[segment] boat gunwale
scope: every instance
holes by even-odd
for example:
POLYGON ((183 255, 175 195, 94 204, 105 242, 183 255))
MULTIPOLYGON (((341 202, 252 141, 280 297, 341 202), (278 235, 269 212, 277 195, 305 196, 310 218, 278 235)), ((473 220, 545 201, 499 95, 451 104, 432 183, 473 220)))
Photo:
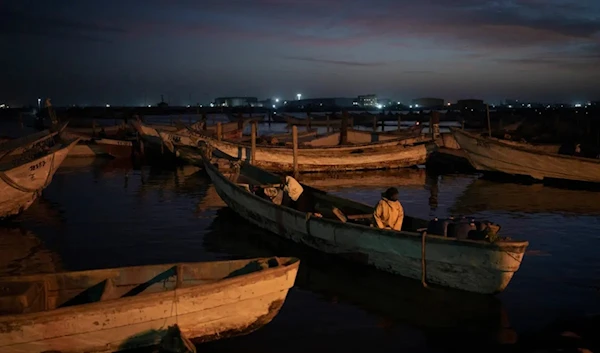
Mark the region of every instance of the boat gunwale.
MULTIPOLYGON (((21 167, 27 164, 34 163, 49 156, 65 149, 70 149, 74 146, 79 142, 80 138, 76 138, 72 140, 67 142, 62 142, 53 146, 41 156, 37 158, 30 160, 21 161, 19 164, 11 166, 11 161, 2 163, 0 159, 0 172, 5 173, 10 171, 21 167), (8 168, 4 168, 5 165, 8 168)), ((55 170, 59 169, 55 166, 55 170)), ((15 156, 17 157, 21 155, 15 156)))
MULTIPOLYGON (((0 315, 0 325, 12 325, 29 320, 39 323, 44 320, 49 321, 58 316, 82 314, 86 312, 100 309, 107 310, 114 308, 130 307, 134 305, 138 305, 157 298, 173 299, 175 291, 178 297, 200 290, 212 291, 233 285, 239 282, 251 281, 255 279, 270 276, 280 276, 299 267, 300 259, 293 257, 281 257, 273 256, 260 258, 201 262, 172 263, 166 264, 132 266, 128 267, 77 271, 27 275, 21 276, 0 277, 0 284, 3 280, 7 282, 46 281, 45 277, 68 274, 78 274, 108 272, 113 271, 118 274, 126 269, 130 270, 154 266, 164 266, 168 269, 180 265, 188 265, 219 262, 223 263, 246 260, 250 262, 258 260, 264 260, 274 258, 292 260, 291 262, 280 263, 279 266, 232 277, 219 279, 209 283, 200 283, 192 286, 145 294, 142 292, 134 296, 117 298, 70 306, 28 313, 0 315)), ((0 327, 0 336, 2 333, 2 327, 0 327)))
MULTIPOLYGON (((442 244, 447 244, 454 243, 463 246, 473 247, 494 250, 519 252, 524 253, 529 244, 528 240, 505 240, 492 243, 481 240, 460 239, 452 238, 431 234, 426 234, 426 238, 442 244)), ((369 232, 373 232, 378 235, 393 238, 400 236, 409 239, 418 239, 422 238, 422 234, 417 232, 405 231, 398 231, 376 228, 360 224, 352 223, 346 223, 332 219, 311 217, 310 220, 318 222, 322 222, 334 225, 339 229, 340 227, 350 229, 357 227, 360 229, 369 230, 362 236, 372 236, 369 232)), ((208 161, 203 156, 205 168, 211 171, 227 183, 248 195, 262 202, 266 205, 271 205, 294 215, 306 217, 306 213, 298 211, 294 209, 275 204, 254 194, 244 191, 235 183, 231 181, 217 169, 218 168, 208 161)), ((300 183, 303 186, 313 189, 330 196, 339 197, 330 194, 325 191, 300 183)), ((373 209, 373 207, 357 201, 345 199, 354 203, 373 209)), ((276 176, 264 170, 263 172, 276 176)))

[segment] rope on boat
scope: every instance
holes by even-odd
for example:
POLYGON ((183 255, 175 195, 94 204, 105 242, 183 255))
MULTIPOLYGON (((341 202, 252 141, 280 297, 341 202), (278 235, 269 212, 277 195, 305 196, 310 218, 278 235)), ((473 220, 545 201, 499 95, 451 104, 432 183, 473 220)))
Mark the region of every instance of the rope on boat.
POLYGON ((426 245, 425 247, 427 233, 425 230, 422 234, 422 239, 421 246, 422 244, 421 258, 421 262, 422 272, 421 281, 424 288, 428 288, 428 286, 426 280, 426 245))
POLYGON ((54 168, 55 153, 53 153, 52 158, 50 164, 49 170, 44 183, 40 188, 36 189, 29 188, 24 186, 20 185, 9 177, 5 172, 0 172, 0 180, 4 181, 8 185, 19 191, 26 193, 39 193, 43 189, 49 185, 54 168))

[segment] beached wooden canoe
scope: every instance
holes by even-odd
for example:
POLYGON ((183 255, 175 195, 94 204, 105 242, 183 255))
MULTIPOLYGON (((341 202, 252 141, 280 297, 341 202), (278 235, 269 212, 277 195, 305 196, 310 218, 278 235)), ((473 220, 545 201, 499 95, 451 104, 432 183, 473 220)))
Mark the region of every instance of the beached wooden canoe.
MULTIPOLYGON (((380 143, 380 146, 384 145, 383 142, 389 142, 385 145, 392 146, 401 141, 405 144, 410 144, 428 141, 432 140, 430 136, 425 135, 418 132, 405 132, 401 133, 391 132, 374 132, 352 129, 347 129, 347 143, 350 145, 362 145, 370 143, 380 143), (408 139, 414 139, 411 141, 408 139)), ((315 147, 338 146, 340 139, 340 131, 326 134, 310 140, 300 143, 303 145, 315 147)))
POLYGON ((228 206, 245 219, 258 226, 288 239, 310 246, 323 252, 343 256, 355 261, 373 266, 379 269, 409 278, 420 279, 424 278, 427 282, 467 291, 488 294, 502 292, 519 268, 529 242, 505 240, 494 242, 470 240, 462 240, 416 232, 427 225, 426 221, 408 217, 404 218, 403 231, 399 232, 371 227, 360 221, 342 221, 331 213, 332 208, 337 207, 348 219, 357 218, 370 219, 373 211, 371 206, 332 195, 320 190, 303 185, 305 192, 310 192, 317 201, 321 218, 278 205, 249 191, 248 184, 259 185, 280 184, 280 177, 238 160, 239 172, 228 177, 220 172, 210 161, 205 150, 205 168, 218 193, 228 206))
POLYGON ((6 156, 0 159, 0 219, 3 218, 16 215, 27 209, 36 199, 44 188, 48 186, 52 180, 53 175, 67 156, 69 152, 76 144, 78 140, 67 143, 58 143, 46 149, 31 150, 19 155, 6 156))
POLYGON ((129 140, 112 139, 105 138, 101 139, 94 140, 94 143, 99 146, 104 152, 116 158, 123 158, 132 156, 133 152, 133 141, 129 140))
POLYGON ((520 175, 529 176, 536 180, 551 179, 559 179, 575 181, 592 182, 596 183, 600 182, 600 159, 585 158, 558 154, 559 145, 536 145, 481 136, 470 133, 460 129, 452 129, 454 136, 461 148, 465 151, 470 162, 477 170, 485 172, 499 172, 512 175, 520 175))
POLYGON ((0 284, 4 289, 0 296, 0 340, 0 351, 4 353, 59 352, 65 353, 110 352, 156 345, 165 337, 170 326, 177 325, 183 335, 195 342, 203 342, 252 332, 270 322, 282 306, 288 291, 294 284, 299 264, 298 259, 273 257, 245 260, 157 265, 0 278, 0 284))

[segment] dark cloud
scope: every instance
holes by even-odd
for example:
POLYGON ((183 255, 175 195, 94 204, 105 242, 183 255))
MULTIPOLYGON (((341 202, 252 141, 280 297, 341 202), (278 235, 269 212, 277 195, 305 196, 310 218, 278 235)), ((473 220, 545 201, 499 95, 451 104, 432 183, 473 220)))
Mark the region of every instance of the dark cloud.
POLYGON ((327 64, 346 66, 357 67, 375 67, 384 66, 390 63, 384 62, 362 62, 341 60, 337 60, 323 59, 308 57, 284 57, 284 59, 302 61, 318 63, 327 64))
POLYGON ((0 13, 0 35, 25 35, 84 40, 102 42, 109 42, 111 37, 125 34, 126 30, 123 28, 91 22, 85 22, 72 19, 42 15, 30 14, 26 12, 6 10, 0 13))

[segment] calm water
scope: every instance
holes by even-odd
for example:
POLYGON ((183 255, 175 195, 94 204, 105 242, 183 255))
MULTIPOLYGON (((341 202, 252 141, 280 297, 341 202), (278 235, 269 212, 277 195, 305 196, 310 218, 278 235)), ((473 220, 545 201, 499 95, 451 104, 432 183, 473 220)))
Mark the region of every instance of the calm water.
POLYGON ((422 289, 419 282, 403 279, 361 267, 337 262, 312 250, 281 240, 246 223, 225 207, 205 174, 196 167, 161 169, 147 166, 134 168, 128 161, 109 160, 67 159, 39 201, 13 223, 0 225, 0 273, 4 275, 89 269, 174 262, 215 260, 274 255, 302 257, 301 270, 280 314, 270 324, 250 335, 203 345, 199 350, 205 352, 305 352, 309 350, 362 351, 375 348, 380 351, 443 352, 465 347, 466 341, 487 347, 496 341, 509 343, 530 330, 539 330, 558 318, 600 312, 600 260, 597 255, 600 244, 600 193, 491 182, 472 176, 427 176, 423 169, 367 173, 338 174, 336 180, 320 180, 318 175, 309 177, 306 182, 340 195, 371 204, 376 203, 382 190, 389 186, 398 186, 406 213, 423 218, 453 214, 470 214, 492 220, 502 225, 502 234, 531 241, 530 246, 520 269, 505 292, 495 297, 486 297, 436 289, 422 289))

